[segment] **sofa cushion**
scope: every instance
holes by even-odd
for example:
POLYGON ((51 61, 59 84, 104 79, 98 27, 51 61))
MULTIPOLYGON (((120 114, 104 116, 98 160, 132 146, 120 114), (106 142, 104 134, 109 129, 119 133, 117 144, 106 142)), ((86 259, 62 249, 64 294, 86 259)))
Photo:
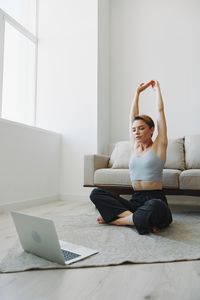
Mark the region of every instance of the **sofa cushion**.
MULTIPOLYGON (((183 140, 184 139, 181 138, 177 139, 169 139, 168 143, 167 152, 167 156, 165 166, 165 168, 170 169, 176 169, 183 170, 185 169, 184 150, 183 140)), ((116 143, 112 152, 111 155, 108 166, 115 169, 128 169, 129 167, 129 162, 131 154, 131 145, 130 141, 122 141, 116 143)))
POLYGON ((180 178, 180 189, 189 189, 200 190, 200 169, 189 169, 191 170, 186 170, 182 172, 181 171, 180 178))
POLYGON ((168 140, 167 155, 165 164, 164 168, 169 169, 175 169, 184 170, 185 168, 184 148, 184 140, 183 138, 179 138, 177 139, 170 139, 168 140))
POLYGON ((108 168, 104 169, 99 169, 95 171, 94 176, 94 184, 99 185, 112 185, 127 186, 131 186, 131 183, 128 169, 117 169, 108 168))
POLYGON ((163 187, 166 188, 170 188, 175 189, 179 188, 179 177, 181 173, 181 171, 180 170, 172 169, 164 169, 163 172, 163 187))
POLYGON ((122 141, 116 143, 113 151, 112 152, 108 166, 115 169, 128 169, 129 167, 129 162, 131 154, 131 145, 130 141, 122 141))
MULTIPOLYGON (((95 171, 94 178, 94 184, 99 185, 112 185, 127 186, 131 186, 129 171, 128 169, 121 169, 106 168, 102 169, 99 169, 95 171)), ((163 169, 163 187, 166 188, 178 188, 179 186, 179 176, 181 172, 180 170, 167 169, 163 169)))
POLYGON ((186 136, 185 137, 185 150, 186 168, 189 169, 200 169, 200 135, 190 135, 186 136))

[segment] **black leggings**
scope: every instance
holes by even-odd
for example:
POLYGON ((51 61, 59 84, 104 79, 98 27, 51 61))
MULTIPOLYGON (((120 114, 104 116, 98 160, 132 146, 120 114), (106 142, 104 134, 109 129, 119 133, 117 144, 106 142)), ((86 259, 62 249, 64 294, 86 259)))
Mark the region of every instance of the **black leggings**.
POLYGON ((91 192, 90 197, 91 201, 92 201, 98 210, 105 222, 105 223, 109 223, 117 219, 118 219, 118 215, 128 210, 134 213, 135 212, 144 205, 146 201, 154 199, 159 199, 161 200, 167 204, 167 200, 162 190, 158 190, 138 191, 134 192, 130 200, 127 200, 119 196, 112 193, 99 188, 96 188, 91 192))

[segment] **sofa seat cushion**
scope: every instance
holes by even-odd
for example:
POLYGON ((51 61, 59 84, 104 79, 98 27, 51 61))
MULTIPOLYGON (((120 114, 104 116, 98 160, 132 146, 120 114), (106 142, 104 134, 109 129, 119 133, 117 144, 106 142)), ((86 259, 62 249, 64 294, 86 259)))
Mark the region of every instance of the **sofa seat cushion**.
POLYGON ((181 171, 176 169, 164 169, 163 172, 163 187, 166 188, 170 188, 175 189, 179 188, 179 177, 181 173, 181 171))
MULTIPOLYGON (((129 169, 119 169, 106 168, 102 169, 99 169, 95 171, 94 178, 94 184, 97 185, 108 185, 131 186, 131 183, 129 175, 129 169)), ((179 177, 181 172, 180 170, 168 169, 164 169, 163 172, 163 187, 166 188, 173 188, 175 189, 179 187, 179 177)))
POLYGON ((108 168, 104 169, 99 169, 95 171, 94 178, 94 184, 97 185, 112 185, 127 186, 131 186, 131 183, 129 175, 129 170, 127 169, 117 169, 108 168))
POLYGON ((191 170, 186 170, 181 173, 180 178, 180 189, 189 189, 200 190, 200 169, 189 169, 191 170))

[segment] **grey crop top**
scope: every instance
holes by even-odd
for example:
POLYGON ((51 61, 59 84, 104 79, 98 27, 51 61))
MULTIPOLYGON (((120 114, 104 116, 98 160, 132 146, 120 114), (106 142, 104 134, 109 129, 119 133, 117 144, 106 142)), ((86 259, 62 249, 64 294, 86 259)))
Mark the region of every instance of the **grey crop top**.
POLYGON ((129 167, 130 177, 132 182, 137 180, 152 181, 162 181, 162 173, 165 162, 165 161, 160 159, 157 155, 153 148, 149 150, 143 154, 139 155, 135 154, 132 154, 132 155, 129 162, 129 167))

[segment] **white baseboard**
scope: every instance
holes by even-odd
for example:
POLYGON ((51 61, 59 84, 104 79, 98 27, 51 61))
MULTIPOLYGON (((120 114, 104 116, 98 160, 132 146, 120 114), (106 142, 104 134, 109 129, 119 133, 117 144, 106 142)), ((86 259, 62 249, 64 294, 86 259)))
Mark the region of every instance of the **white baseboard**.
MULTIPOLYGON (((61 195, 56 195, 37 199, 33 199, 24 201, 8 203, 0 204, 0 213, 6 213, 11 211, 14 210, 24 209, 53 202, 61 200, 62 201, 68 201, 72 202, 79 201, 90 201, 89 196, 88 194, 84 195, 76 194, 63 194, 61 195)), ((200 206, 200 197, 188 196, 175 196, 169 195, 167 196, 168 202, 169 204, 182 205, 191 205, 200 206)), ((128 200, 129 196, 127 196, 128 200)))
MULTIPOLYGON (((29 200, 25 201, 8 203, 0 204, 0 214, 2 213, 6 213, 11 211, 14 210, 24 209, 57 201, 61 200, 62 201, 68 201, 73 202, 78 201, 82 202, 83 201, 90 201, 89 196, 90 195, 63 194, 61 195, 55 195, 53 196, 36 199, 29 200)), ((200 197, 186 196, 173 196, 169 195, 167 196, 168 202, 169 204, 180 205, 189 205, 200 206, 200 197)))
MULTIPOLYGON (((200 197, 196 196, 190 196, 178 195, 180 196, 172 195, 167 195, 167 199, 169 204, 180 205, 187 205, 196 206, 200 206, 200 197)), ((67 194, 64 194, 60 195, 60 200, 64 201, 68 201, 72 202, 77 201, 90 201, 89 194, 87 195, 81 195, 67 194)), ((129 200, 131 196, 129 195, 120 195, 124 198, 128 200, 129 200)))
POLYGON ((24 201, 8 203, 0 204, 0 213, 6 213, 11 211, 14 210, 24 209, 36 206, 41 205, 52 202, 59 201, 60 199, 60 195, 55 195, 53 196, 36 199, 33 199, 24 201))
POLYGON ((64 201, 68 201, 72 202, 77 201, 88 201, 90 200, 88 195, 68 194, 63 194, 61 195, 60 196, 60 200, 64 201))

